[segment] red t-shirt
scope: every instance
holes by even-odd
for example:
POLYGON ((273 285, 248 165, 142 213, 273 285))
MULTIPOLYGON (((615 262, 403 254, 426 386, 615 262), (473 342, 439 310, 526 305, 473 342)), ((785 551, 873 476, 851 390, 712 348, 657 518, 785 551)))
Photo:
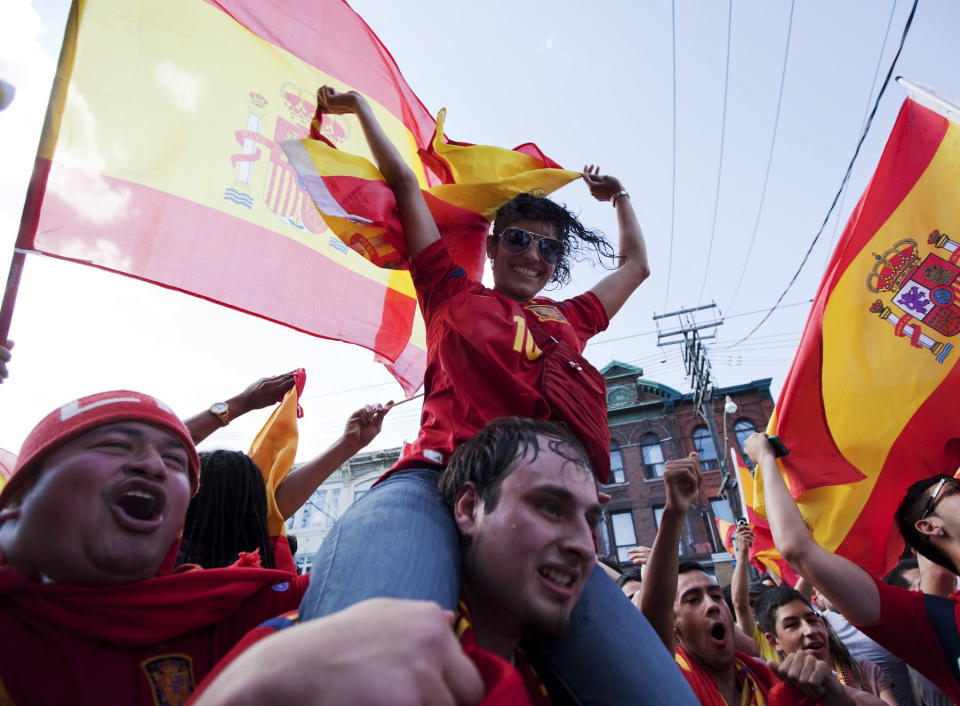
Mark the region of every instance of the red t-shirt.
MULTIPOLYGON (((98 637, 72 629, 60 621, 76 611, 72 604, 52 605, 49 616, 19 607, 20 595, 15 592, 0 596, 0 703, 21 706, 99 706, 104 703, 150 706, 183 706, 196 686, 222 657, 251 629, 266 619, 295 608, 305 593, 310 577, 302 576, 264 586, 241 601, 235 611, 223 620, 161 641, 131 644, 105 639, 102 634, 110 632, 110 625, 97 626, 98 637)), ((115 610, 118 621, 136 621, 136 610, 126 612, 115 610)), ((145 585, 166 579, 152 579, 141 583, 145 585)), ((244 576, 255 570, 240 569, 244 576)), ((111 607, 107 605, 102 612, 109 614, 111 607)), ((210 570, 223 573, 232 569, 210 570)))
POLYGON ((538 419, 549 419, 549 409, 539 389, 541 352, 528 329, 528 322, 535 322, 544 339, 552 335, 581 353, 588 339, 608 326, 608 318, 600 300, 591 291, 561 302, 539 297, 521 303, 469 279, 463 269, 454 264, 441 240, 422 251, 411 263, 411 272, 426 325, 427 353, 424 402, 419 435, 415 443, 407 445, 393 469, 445 466, 452 451, 497 417, 510 416, 538 419))
POLYGON ((861 631, 928 678, 955 702, 960 704, 960 684, 956 659, 949 656, 960 643, 960 594, 956 593, 947 598, 894 587, 872 577, 878 589, 881 605, 881 617, 875 625, 855 625, 861 631))

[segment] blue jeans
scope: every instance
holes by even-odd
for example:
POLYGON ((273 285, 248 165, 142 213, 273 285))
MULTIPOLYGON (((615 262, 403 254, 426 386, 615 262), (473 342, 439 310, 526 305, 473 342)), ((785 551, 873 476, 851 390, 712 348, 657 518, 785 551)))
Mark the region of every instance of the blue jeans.
MULTIPOLYGON (((302 620, 325 616, 368 598, 385 597, 432 600, 451 611, 456 610, 461 566, 459 536, 451 513, 437 490, 438 471, 420 469, 397 472, 365 494, 338 520, 316 554, 309 588, 300 609, 302 620)), ((567 691, 573 703, 586 705, 659 704, 697 705, 696 699, 669 653, 644 617, 598 566, 592 575, 574 611, 569 632, 560 640, 526 642, 523 649, 548 683, 557 703, 564 703, 556 689, 567 691)))

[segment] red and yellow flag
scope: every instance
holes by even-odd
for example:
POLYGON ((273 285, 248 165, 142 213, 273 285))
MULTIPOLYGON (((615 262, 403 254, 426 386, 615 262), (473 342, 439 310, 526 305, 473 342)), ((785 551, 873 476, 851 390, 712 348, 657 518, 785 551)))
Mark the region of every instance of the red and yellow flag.
POLYGON ((17 456, 10 452, 0 448, 0 491, 8 480, 11 475, 16 464, 17 456))
MULTIPOLYGON (((17 247, 131 276, 198 296, 315 335, 362 345, 379 355, 409 392, 421 384, 425 361, 422 325, 416 321, 416 296, 407 273, 384 270, 341 241, 320 216, 280 147, 281 141, 305 137, 309 133, 317 86, 328 84, 359 91, 368 97, 390 138, 411 154, 430 153, 437 124, 404 80, 390 54, 362 20, 343 0, 284 1, 276 0, 74 0, 48 114, 18 239, 17 247)), ((366 143, 347 119, 332 118, 324 123, 323 136, 346 152, 366 154, 366 143)), ((420 167, 423 184, 436 187, 445 179, 420 167)))
POLYGON ((952 473, 960 460, 958 424, 960 417, 960 350, 955 349, 960 328, 960 126, 914 99, 906 99, 870 184, 852 214, 817 293, 798 352, 769 425, 792 451, 779 460, 792 493, 819 544, 854 561, 879 576, 894 564, 904 546, 892 518, 908 484, 936 473, 952 473))
MULTIPOLYGON (((435 174, 441 183, 422 182, 424 196, 452 258, 473 278, 479 280, 482 274, 486 234, 499 206, 520 193, 529 192, 549 193, 579 177, 578 173, 563 169, 532 145, 526 144, 512 150, 448 141, 443 134, 445 113, 443 109, 438 116, 435 130, 427 150, 401 150, 407 161, 422 178, 435 174)), ((365 158, 336 149, 328 138, 330 121, 339 117, 324 115, 321 122, 315 120, 311 139, 285 141, 282 146, 305 187, 330 227, 344 243, 378 266, 393 269, 407 269, 405 241, 394 194, 376 167, 365 158)))
POLYGON ((714 517, 720 539, 722 544, 732 556, 736 556, 734 540, 736 532, 737 526, 719 517, 714 517))

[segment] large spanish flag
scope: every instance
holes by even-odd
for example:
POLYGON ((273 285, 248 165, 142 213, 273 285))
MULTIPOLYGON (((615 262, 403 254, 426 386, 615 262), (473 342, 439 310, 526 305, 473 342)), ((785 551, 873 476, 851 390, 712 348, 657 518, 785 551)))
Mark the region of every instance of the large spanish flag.
MULTIPOLYGON (((314 113, 316 88, 324 83, 365 94, 392 141, 402 149, 426 187, 444 183, 444 177, 426 170, 419 156, 431 153, 437 123, 405 82, 388 51, 356 13, 341 0, 74 0, 17 247, 105 269, 176 289, 319 336, 359 344, 377 353, 409 393, 420 384, 425 364, 424 334, 409 273, 382 269, 333 234, 310 200, 280 147, 280 141, 306 137, 314 113)), ((365 141, 349 120, 333 117, 323 123, 323 138, 347 152, 368 155, 365 141)))
POLYGON ((819 544, 858 563, 876 576, 893 566, 904 545, 891 518, 909 483, 939 472, 952 473, 960 460, 960 389, 959 350, 955 350, 960 319, 960 126, 929 107, 931 98, 917 95, 905 100, 873 178, 849 220, 818 291, 798 352, 769 425, 792 451, 779 460, 791 490, 819 544))

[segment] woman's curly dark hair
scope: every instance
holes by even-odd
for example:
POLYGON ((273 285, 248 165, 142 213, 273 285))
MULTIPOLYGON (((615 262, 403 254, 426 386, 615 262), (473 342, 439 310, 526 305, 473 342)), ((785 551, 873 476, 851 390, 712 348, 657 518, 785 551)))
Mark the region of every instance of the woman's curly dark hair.
POLYGON ((497 210, 493 228, 494 234, 498 234, 518 220, 527 219, 548 223, 553 225, 564 248, 564 254, 556 266, 549 283, 561 286, 570 282, 570 257, 578 261, 583 259, 582 252, 587 249, 584 243, 597 252, 602 264, 604 257, 614 261, 618 258, 614 250, 601 231, 587 229, 572 212, 563 205, 554 202, 541 193, 520 193, 497 210))

